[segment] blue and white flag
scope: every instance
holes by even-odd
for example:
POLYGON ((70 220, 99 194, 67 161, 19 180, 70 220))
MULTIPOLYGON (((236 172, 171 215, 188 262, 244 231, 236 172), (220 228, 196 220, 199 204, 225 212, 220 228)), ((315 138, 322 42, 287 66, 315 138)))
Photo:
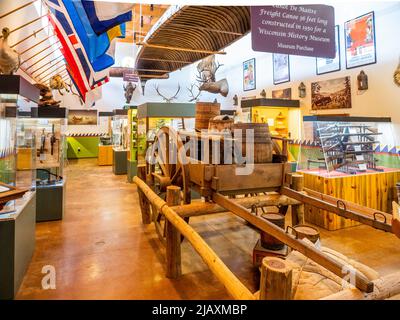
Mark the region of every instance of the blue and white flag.
POLYGON ((114 64, 114 39, 117 37, 124 37, 125 33, 125 24, 119 25, 116 26, 99 35, 94 32, 81 0, 62 0, 63 3, 74 26, 78 36, 83 46, 91 64, 95 72, 98 72, 108 68, 114 64))
POLYGON ((95 33, 99 35, 106 32, 110 29, 121 24, 132 20, 132 12, 133 4, 120 3, 102 2, 97 1, 81 0, 83 6, 92 27, 95 33))

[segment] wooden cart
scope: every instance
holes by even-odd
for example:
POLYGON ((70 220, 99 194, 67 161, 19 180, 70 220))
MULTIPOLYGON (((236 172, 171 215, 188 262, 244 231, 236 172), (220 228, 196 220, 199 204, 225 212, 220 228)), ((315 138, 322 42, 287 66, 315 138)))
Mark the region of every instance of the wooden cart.
MULTIPOLYGON (((189 241, 214 273, 226 287, 234 298, 243 299, 255 298, 232 273, 205 242, 188 223, 190 217, 228 211, 238 216, 260 230, 269 234, 327 269, 341 278, 345 265, 327 256, 315 247, 291 234, 257 215, 257 210, 248 210, 276 205, 283 214, 292 206, 292 224, 304 223, 304 203, 371 226, 384 231, 392 232, 391 215, 366 208, 310 190, 304 190, 302 176, 291 172, 285 153, 287 140, 283 139, 281 146, 274 142, 275 163, 257 163, 251 166, 253 170, 244 175, 239 172, 246 166, 238 164, 226 164, 222 161, 216 163, 210 162, 210 153, 205 146, 209 146, 212 141, 230 139, 225 136, 210 134, 190 134, 163 127, 157 134, 153 147, 148 150, 146 158, 146 166, 139 167, 138 174, 134 181, 138 187, 143 223, 147 224, 154 222, 157 232, 167 251, 167 276, 175 278, 181 275, 180 241, 184 237, 189 241), (190 154, 186 146, 190 141, 195 148, 202 145, 200 156, 197 152, 190 154), (191 201, 192 190, 203 196, 204 201, 191 201)), ((362 274, 356 271, 355 276, 355 285, 361 292, 374 293, 374 283, 370 281, 362 274)), ((221 150, 211 148, 215 154, 221 150)), ((400 284, 394 291, 400 290, 400 284)))

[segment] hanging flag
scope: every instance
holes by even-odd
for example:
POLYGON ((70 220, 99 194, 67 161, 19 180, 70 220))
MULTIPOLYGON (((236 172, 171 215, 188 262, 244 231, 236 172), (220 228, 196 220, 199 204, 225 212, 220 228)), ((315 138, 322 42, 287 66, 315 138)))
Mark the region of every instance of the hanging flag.
POLYGON ((104 33, 108 30, 125 22, 132 21, 132 11, 133 5, 124 3, 97 2, 86 0, 81 0, 83 6, 92 27, 94 31, 97 35, 104 33))
POLYGON ((81 96, 82 100, 86 102, 87 93, 91 91, 96 84, 100 84, 108 78, 108 69, 104 70, 101 72, 95 72, 88 57, 79 37, 76 36, 76 31, 73 24, 63 3, 61 0, 46 0, 46 3, 50 9, 49 20, 53 26, 56 34, 62 46, 61 50, 67 63, 67 69, 78 91, 81 96))
POLYGON ((62 0, 62 1, 73 24, 79 38, 83 46, 93 68, 97 72, 108 68, 114 64, 114 58, 115 44, 113 40, 118 37, 125 37, 125 24, 118 25, 99 35, 94 32, 81 0, 62 0))

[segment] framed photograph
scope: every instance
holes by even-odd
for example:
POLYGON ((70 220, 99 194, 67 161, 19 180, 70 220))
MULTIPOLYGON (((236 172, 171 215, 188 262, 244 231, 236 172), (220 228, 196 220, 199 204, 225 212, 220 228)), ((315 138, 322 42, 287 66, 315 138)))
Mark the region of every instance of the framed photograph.
POLYGON ((340 78, 323 81, 320 81, 311 83, 311 90, 312 110, 321 110, 338 109, 351 108, 351 87, 350 76, 340 78))
POLYGON ((248 91, 256 89, 256 62, 255 58, 243 62, 243 89, 244 91, 248 91))
POLYGON ((287 88, 285 89, 277 90, 273 90, 272 93, 272 98, 275 99, 289 99, 290 101, 292 94, 292 90, 291 88, 287 88))
POLYGON ((319 75, 332 72, 339 71, 341 70, 340 46, 339 26, 340 25, 336 25, 335 30, 335 49, 336 55, 334 59, 326 58, 316 58, 316 74, 319 75))
POLYGON ((345 39, 346 67, 348 69, 376 63, 376 50, 375 27, 374 11, 348 21, 344 23, 345 39))
POLYGON ((290 70, 289 55, 285 54, 274 54, 272 55, 273 63, 273 81, 274 85, 283 83, 291 81, 290 80, 290 70))
POLYGON ((70 109, 68 113, 68 125, 97 125, 97 110, 76 109, 70 109))

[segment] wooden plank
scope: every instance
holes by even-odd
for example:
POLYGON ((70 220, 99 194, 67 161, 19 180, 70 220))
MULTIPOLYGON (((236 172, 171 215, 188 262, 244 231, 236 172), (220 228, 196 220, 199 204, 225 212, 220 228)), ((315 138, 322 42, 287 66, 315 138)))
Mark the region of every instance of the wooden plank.
MULTIPOLYGON (((329 257, 312 245, 307 244, 305 241, 296 239, 294 236, 287 233, 279 227, 259 217, 252 214, 245 208, 237 204, 218 193, 213 193, 213 201, 250 223, 256 227, 283 242, 292 248, 298 251, 315 262, 327 269, 339 277, 343 277, 343 271, 345 267, 345 264, 339 262, 329 257)), ((356 285, 357 288, 368 293, 373 291, 373 283, 368 280, 365 276, 356 271, 355 273, 356 285)))
POLYGON ((133 181, 143 193, 151 204, 164 214, 165 218, 173 224, 179 231, 191 244, 201 257, 213 273, 222 283, 233 298, 243 300, 255 300, 254 296, 227 267, 223 262, 196 231, 189 225, 156 194, 151 189, 145 182, 136 176, 133 181))
POLYGON ((155 44, 151 44, 143 42, 142 43, 138 43, 138 45, 151 48, 166 50, 177 51, 189 52, 196 53, 201 53, 210 55, 217 54, 221 54, 225 55, 227 53, 223 51, 216 51, 201 49, 186 48, 180 47, 171 46, 155 44))
POLYGON ((335 205, 328 202, 323 201, 313 197, 286 187, 281 188, 281 193, 287 196, 297 200, 308 204, 317 208, 331 212, 347 219, 351 219, 356 221, 373 227, 387 232, 392 232, 392 227, 390 224, 377 220, 375 220, 369 216, 367 216, 364 214, 350 210, 341 204, 335 205))
MULTIPOLYGON (((301 202, 279 194, 277 193, 269 193, 271 194, 257 196, 253 197, 248 197, 233 199, 234 202, 239 204, 246 208, 256 207, 279 206, 299 205, 301 202)), ((190 204, 173 207, 171 208, 182 217, 187 217, 198 216, 223 212, 226 212, 226 209, 214 203, 199 201, 190 204)))
MULTIPOLYGON (((179 232, 172 224, 169 220, 166 220, 166 253, 167 267, 166 276, 169 278, 176 278, 180 277, 182 273, 181 268, 181 236, 179 232)), ((168 206, 175 206, 181 203, 180 193, 181 191, 180 187, 176 186, 168 186, 166 198, 168 206)))
POLYGON ((219 192, 224 192, 238 190, 262 189, 279 187, 282 185, 283 173, 283 168, 284 164, 280 163, 268 163, 264 164, 254 164, 254 169, 250 175, 237 175, 236 170, 241 167, 237 165, 221 165, 215 166, 215 174, 211 185, 213 189, 219 192))

